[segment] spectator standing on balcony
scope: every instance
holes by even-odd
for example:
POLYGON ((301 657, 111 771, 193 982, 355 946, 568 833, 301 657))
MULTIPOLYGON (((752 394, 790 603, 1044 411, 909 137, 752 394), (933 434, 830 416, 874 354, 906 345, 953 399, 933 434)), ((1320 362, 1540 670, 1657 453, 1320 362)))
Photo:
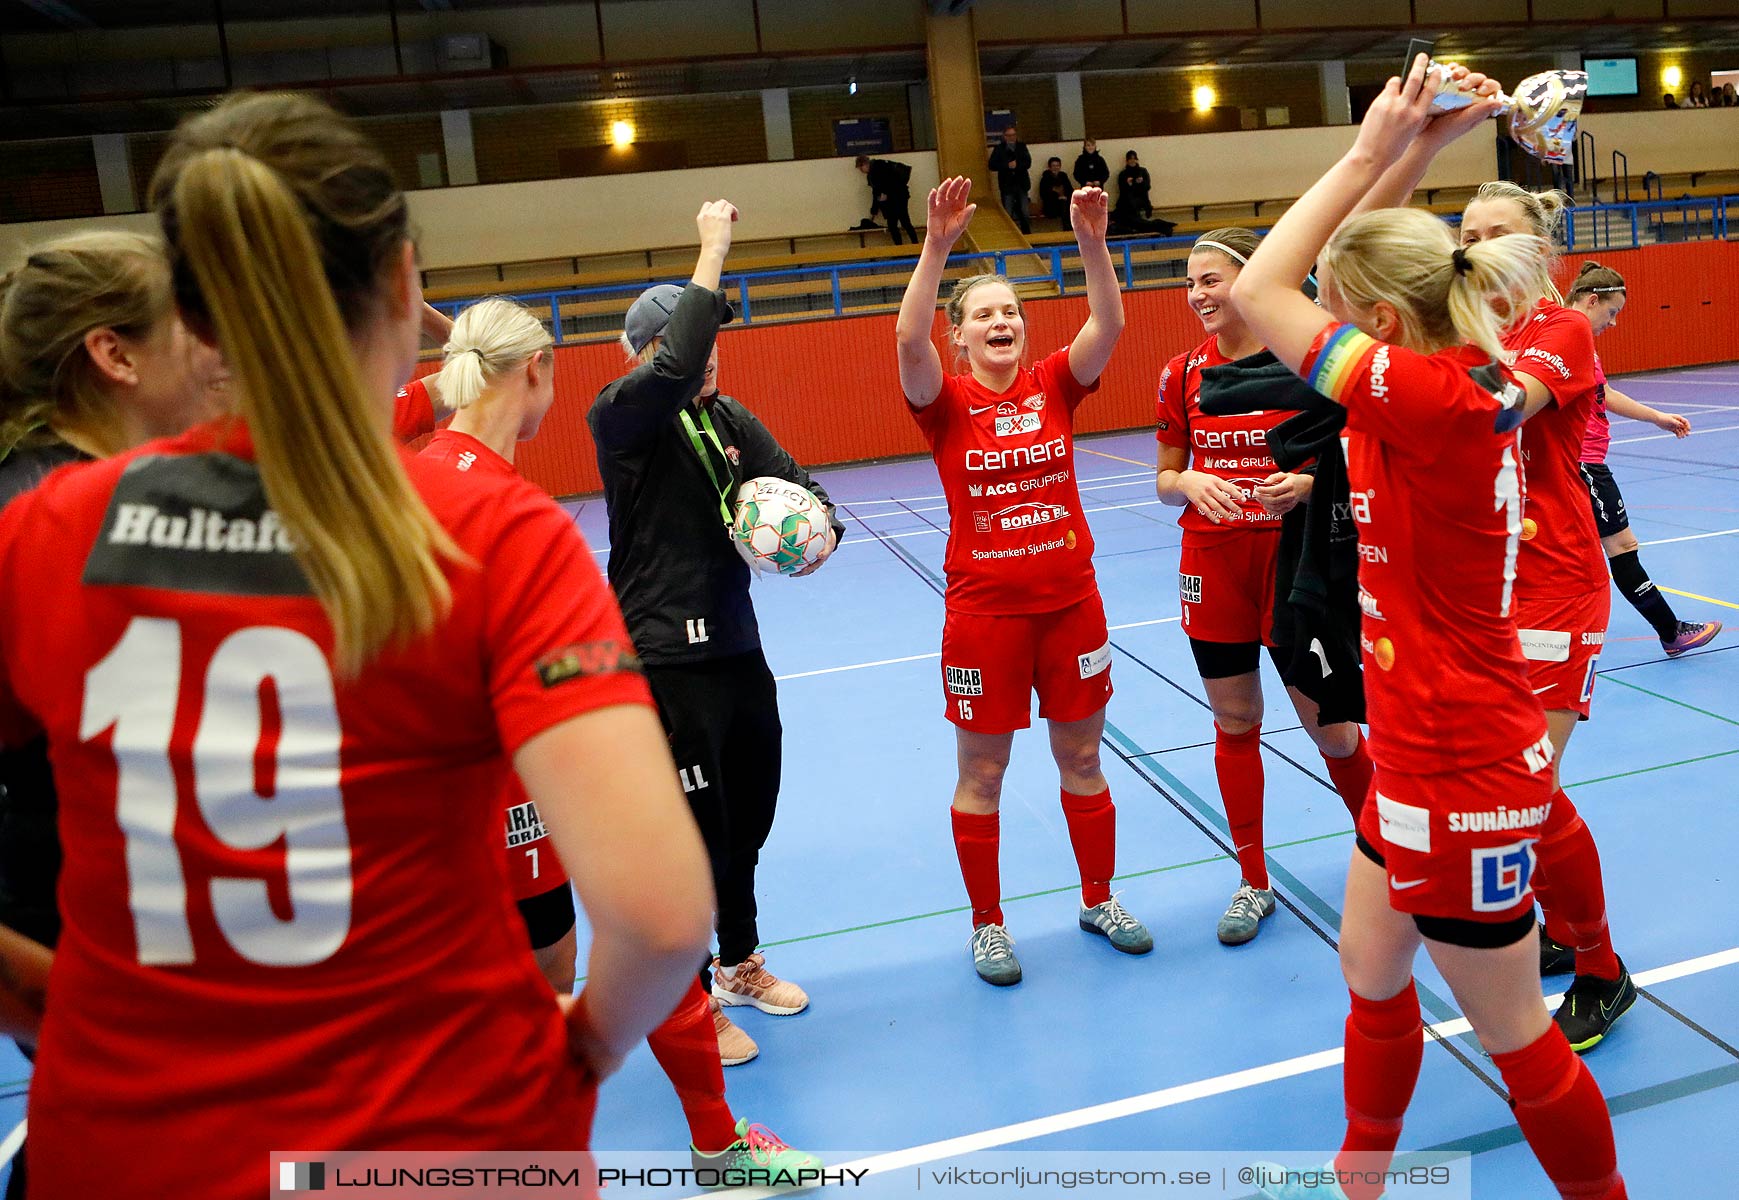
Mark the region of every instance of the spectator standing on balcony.
POLYGON ((1110 178, 1109 168, 1099 151, 1095 139, 1088 138, 1083 141, 1082 152, 1074 162, 1074 176, 1078 187, 1099 187, 1104 190, 1110 178))
POLYGON ((1126 166, 1118 175, 1118 196, 1111 220, 1115 232, 1127 234, 1136 233, 1157 233, 1161 236, 1169 236, 1175 228, 1174 223, 1161 219, 1153 219, 1150 199, 1151 179, 1149 172, 1140 164, 1137 152, 1132 150, 1126 153, 1126 166))
POLYGON ((909 181, 912 167, 896 160, 871 159, 866 156, 857 156, 856 168, 865 174, 872 194, 871 219, 879 211, 886 221, 894 245, 902 245, 900 233, 902 227, 914 245, 918 239, 909 215, 909 181))
POLYGON ((1066 228, 1069 205, 1074 188, 1067 173, 1063 171, 1061 158, 1053 157, 1048 160, 1046 171, 1042 173, 1039 188, 1039 194, 1042 211, 1045 218, 1059 220, 1061 227, 1066 228))
POLYGON ((1031 185, 1030 169, 1032 164, 1030 152, 1025 143, 1019 140, 1017 128, 1011 124, 1003 130, 1001 142, 993 148, 989 158, 989 169, 997 178, 1001 202, 1004 208, 1015 221, 1023 234, 1030 234, 1029 208, 1031 185))

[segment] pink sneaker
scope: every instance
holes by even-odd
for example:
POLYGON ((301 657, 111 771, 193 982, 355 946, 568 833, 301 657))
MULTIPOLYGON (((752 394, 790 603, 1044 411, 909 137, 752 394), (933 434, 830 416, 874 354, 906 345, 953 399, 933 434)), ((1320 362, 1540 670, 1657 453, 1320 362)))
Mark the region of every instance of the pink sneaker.
POLYGON ((1695 623, 1680 621, 1677 636, 1670 640, 1663 640, 1662 645, 1669 658, 1677 657, 1691 650, 1709 643, 1723 630, 1723 624, 1718 621, 1695 623))
POLYGON ((776 1015, 791 1015, 802 1012, 809 1005, 809 997, 798 985, 780 979, 767 971, 762 954, 754 953, 733 969, 723 968, 716 957, 712 965, 713 978, 712 995, 720 1003, 726 1006, 750 1005, 766 1013, 776 1015))

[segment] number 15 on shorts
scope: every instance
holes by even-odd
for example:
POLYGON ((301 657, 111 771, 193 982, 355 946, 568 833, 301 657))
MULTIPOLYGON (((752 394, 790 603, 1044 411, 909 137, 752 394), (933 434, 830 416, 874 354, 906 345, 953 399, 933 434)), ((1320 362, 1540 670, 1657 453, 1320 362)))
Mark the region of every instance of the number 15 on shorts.
POLYGON ((971 721, 973 717, 972 703, 969 699, 963 698, 957 699, 957 707, 961 719, 965 721, 971 721))

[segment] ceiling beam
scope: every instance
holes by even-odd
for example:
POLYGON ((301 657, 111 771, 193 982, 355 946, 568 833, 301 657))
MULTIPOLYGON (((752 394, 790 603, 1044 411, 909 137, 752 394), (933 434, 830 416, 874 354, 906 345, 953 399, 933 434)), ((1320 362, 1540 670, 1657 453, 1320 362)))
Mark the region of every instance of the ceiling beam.
POLYGON ((96 22, 62 0, 24 0, 25 5, 38 13, 66 27, 95 28, 96 22))

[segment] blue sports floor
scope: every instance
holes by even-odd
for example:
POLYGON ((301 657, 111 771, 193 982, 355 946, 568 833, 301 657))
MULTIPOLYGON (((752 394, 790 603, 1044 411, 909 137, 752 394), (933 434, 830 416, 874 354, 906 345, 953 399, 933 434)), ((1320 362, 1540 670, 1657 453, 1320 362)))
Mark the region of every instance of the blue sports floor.
MULTIPOLYGON (((734 1109, 805 1149, 906 1153, 905 1164, 970 1149, 1234 1151, 1247 1161, 1284 1151, 1333 1151, 1343 1131, 1338 1060, 1347 1003, 1334 951, 1351 837, 1346 813, 1272 674, 1265 742, 1269 860, 1282 907, 1249 946, 1221 947, 1213 929, 1238 881, 1213 780, 1211 722, 1177 618, 1177 512, 1153 500, 1152 438, 1142 432, 1082 439, 1077 458, 1116 653, 1104 766, 1119 806, 1120 896, 1157 938, 1152 955, 1129 959, 1076 928, 1077 878, 1042 730, 1018 736, 1003 802, 1002 885, 1025 982, 995 990, 975 978, 966 945, 970 929, 948 824, 955 745, 938 686, 946 514, 929 460, 822 471, 849 524, 848 540, 825 569, 805 580, 766 579, 754 588, 768 656, 779 677, 786 738, 784 794, 759 877, 768 966, 809 989, 812 1009, 791 1019, 735 1009, 762 1056, 725 1074, 734 1109)), ((1722 1173, 1739 1113, 1739 928, 1729 894, 1739 842, 1739 629, 1685 659, 1667 662, 1647 625, 1617 596, 1594 713, 1565 754, 1564 777, 1601 844, 1616 942, 1645 994, 1588 1061, 1611 1102, 1630 1194, 1640 1199, 1733 1194, 1722 1173)), ((1650 571, 1685 619, 1739 618, 1739 365, 1628 377, 1615 383, 1644 402, 1689 415, 1697 430, 1687 441, 1616 419, 1611 459, 1650 571)), ((1512 1121, 1491 1063, 1455 1029, 1430 1047, 1401 1148, 1473 1151, 1475 1196, 1489 1200, 1552 1195, 1512 1121)), ((604 1089, 593 1143, 601 1150, 683 1148, 687 1131, 672 1090, 644 1047, 604 1089)), ((0 1054, 0 1132, 20 1118, 28 1068, 9 1047, 0 1054)), ((1422 955, 1420 980, 1430 1021, 1459 1015, 1422 955)), ((595 548, 606 542, 603 504, 570 505, 595 548)))
MULTIPOLYGON (((976 979, 966 945, 970 927, 948 825, 955 747, 938 684, 946 514, 930 461, 894 462, 819 473, 848 520, 848 540, 828 565, 809 579, 758 581, 754 592, 786 730, 784 791, 759 878, 768 966, 810 990, 812 1009, 789 1019, 733 1010, 761 1047, 760 1059, 725 1072, 734 1109, 805 1149, 917 1150, 902 1161, 933 1159, 970 1134, 973 1148, 1281 1151, 1337 1148, 1343 1128, 1338 1063, 1307 1070, 1286 1061, 1340 1047, 1347 1003, 1334 948, 1352 838, 1346 813, 1272 674, 1265 739, 1269 860, 1282 906, 1253 944, 1219 945, 1214 926, 1238 882, 1213 779, 1211 722, 1177 616, 1178 512, 1154 501, 1151 437, 1136 433, 1082 439, 1077 460, 1116 652, 1104 765, 1118 803, 1121 899, 1156 935, 1154 953, 1130 959, 1076 928, 1077 879, 1042 726, 1017 737, 1003 802, 1002 884, 1025 981, 997 990, 976 979)), ((1739 843, 1739 629, 1697 653, 1669 663, 1645 622, 1617 595, 1593 719, 1570 742, 1563 775, 1602 847, 1613 931, 1645 994, 1588 1060, 1614 1108, 1621 1162, 1634 1198, 1730 1194, 1717 1178, 1739 1110, 1739 928, 1728 893, 1739 843)), ((1691 418, 1696 432, 1686 441, 1617 419, 1611 458, 1649 569, 1684 619, 1739 619, 1739 365, 1617 379, 1627 394, 1691 418)), ((1553 1195, 1511 1119, 1496 1072, 1469 1035, 1431 1046, 1401 1148, 1472 1150, 1478 1200, 1553 1195)), ((655 1149, 687 1142, 680 1109, 656 1062, 642 1049, 604 1089, 594 1143, 601 1149, 655 1149)), ((1420 956, 1428 1021, 1457 1017, 1447 989, 1420 956)), ((575 506, 588 540, 604 545, 603 504, 575 506)))

